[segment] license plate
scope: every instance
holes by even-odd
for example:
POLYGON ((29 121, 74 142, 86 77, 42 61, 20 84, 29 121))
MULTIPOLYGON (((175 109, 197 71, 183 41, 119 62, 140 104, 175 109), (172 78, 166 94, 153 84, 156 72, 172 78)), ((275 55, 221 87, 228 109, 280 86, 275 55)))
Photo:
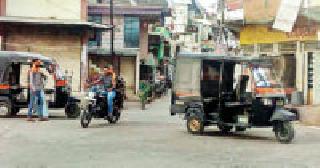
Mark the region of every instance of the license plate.
POLYGON ((248 124, 248 116, 238 116, 238 123, 244 124, 248 124))
POLYGON ((283 106, 284 105, 284 101, 280 100, 278 100, 277 102, 276 100, 276 105, 279 106, 283 106))

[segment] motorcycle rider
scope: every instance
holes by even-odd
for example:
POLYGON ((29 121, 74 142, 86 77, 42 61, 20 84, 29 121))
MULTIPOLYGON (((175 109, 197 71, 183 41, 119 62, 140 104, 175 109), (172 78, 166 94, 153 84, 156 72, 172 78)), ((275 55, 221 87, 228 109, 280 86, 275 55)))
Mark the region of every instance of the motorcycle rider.
POLYGON ((114 72, 113 67, 112 65, 108 65, 105 69, 104 67, 104 73, 101 77, 100 80, 104 88, 104 90, 106 94, 107 98, 107 102, 108 106, 107 111, 108 117, 112 117, 113 113, 113 101, 116 95, 116 93, 114 90, 116 87, 116 76, 114 72))

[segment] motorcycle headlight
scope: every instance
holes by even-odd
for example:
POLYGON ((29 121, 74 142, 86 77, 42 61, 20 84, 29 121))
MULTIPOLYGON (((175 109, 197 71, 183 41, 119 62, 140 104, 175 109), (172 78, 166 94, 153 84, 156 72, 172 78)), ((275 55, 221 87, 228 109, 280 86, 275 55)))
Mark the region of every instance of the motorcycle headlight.
POLYGON ((88 96, 90 99, 94 99, 95 95, 95 93, 93 92, 88 92, 88 96))

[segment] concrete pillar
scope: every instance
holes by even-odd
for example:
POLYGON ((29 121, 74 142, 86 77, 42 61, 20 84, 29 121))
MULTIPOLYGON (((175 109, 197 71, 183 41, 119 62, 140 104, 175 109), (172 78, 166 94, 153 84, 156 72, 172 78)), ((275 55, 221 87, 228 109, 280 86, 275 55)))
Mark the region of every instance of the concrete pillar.
POLYGON ((87 0, 81 0, 81 20, 83 21, 87 21, 88 17, 87 19, 88 13, 88 4, 87 0))
POLYGON ((304 77, 303 72, 304 74, 304 54, 305 53, 301 52, 301 42, 299 41, 297 41, 297 45, 296 52, 295 57, 296 55, 296 87, 297 91, 303 92, 304 88, 303 90, 304 86, 303 88, 304 77))
POLYGON ((313 96, 313 104, 320 104, 320 95, 319 97, 320 93, 320 52, 315 52, 314 55, 314 75, 313 96))
POLYGON ((6 0, 0 0, 0 16, 6 16, 6 0))
POLYGON ((135 81, 135 94, 138 94, 140 81, 140 54, 138 51, 136 59, 136 71, 135 76, 136 74, 135 81))
POLYGON ((259 56, 259 47, 257 43, 254 44, 254 49, 253 56, 259 56))
POLYGON ((277 43, 273 43, 273 52, 272 56, 280 56, 279 49, 279 44, 277 43))
POLYGON ((139 44, 140 48, 139 55, 140 55, 140 59, 146 59, 147 61, 148 57, 148 25, 147 21, 140 20, 140 46, 139 44))
POLYGON ((303 92, 304 100, 304 104, 308 104, 308 89, 309 91, 308 86, 308 53, 304 51, 304 44, 302 44, 303 58, 303 92))
POLYGON ((81 38, 81 48, 80 65, 81 74, 80 87, 80 91, 83 91, 85 89, 85 85, 88 78, 88 32, 84 32, 81 38))
POLYGON ((4 46, 3 48, 3 37, 4 33, 3 26, 0 25, 0 51, 3 50, 4 46))

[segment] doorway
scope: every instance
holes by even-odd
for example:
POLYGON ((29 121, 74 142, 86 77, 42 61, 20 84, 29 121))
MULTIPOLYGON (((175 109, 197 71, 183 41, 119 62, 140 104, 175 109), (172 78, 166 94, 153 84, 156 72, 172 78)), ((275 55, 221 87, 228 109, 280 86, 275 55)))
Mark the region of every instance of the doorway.
POLYGON ((281 78, 284 88, 296 88, 296 59, 295 54, 284 54, 280 57, 282 58, 278 61, 280 61, 277 68, 279 68, 279 73, 280 71, 281 78))

